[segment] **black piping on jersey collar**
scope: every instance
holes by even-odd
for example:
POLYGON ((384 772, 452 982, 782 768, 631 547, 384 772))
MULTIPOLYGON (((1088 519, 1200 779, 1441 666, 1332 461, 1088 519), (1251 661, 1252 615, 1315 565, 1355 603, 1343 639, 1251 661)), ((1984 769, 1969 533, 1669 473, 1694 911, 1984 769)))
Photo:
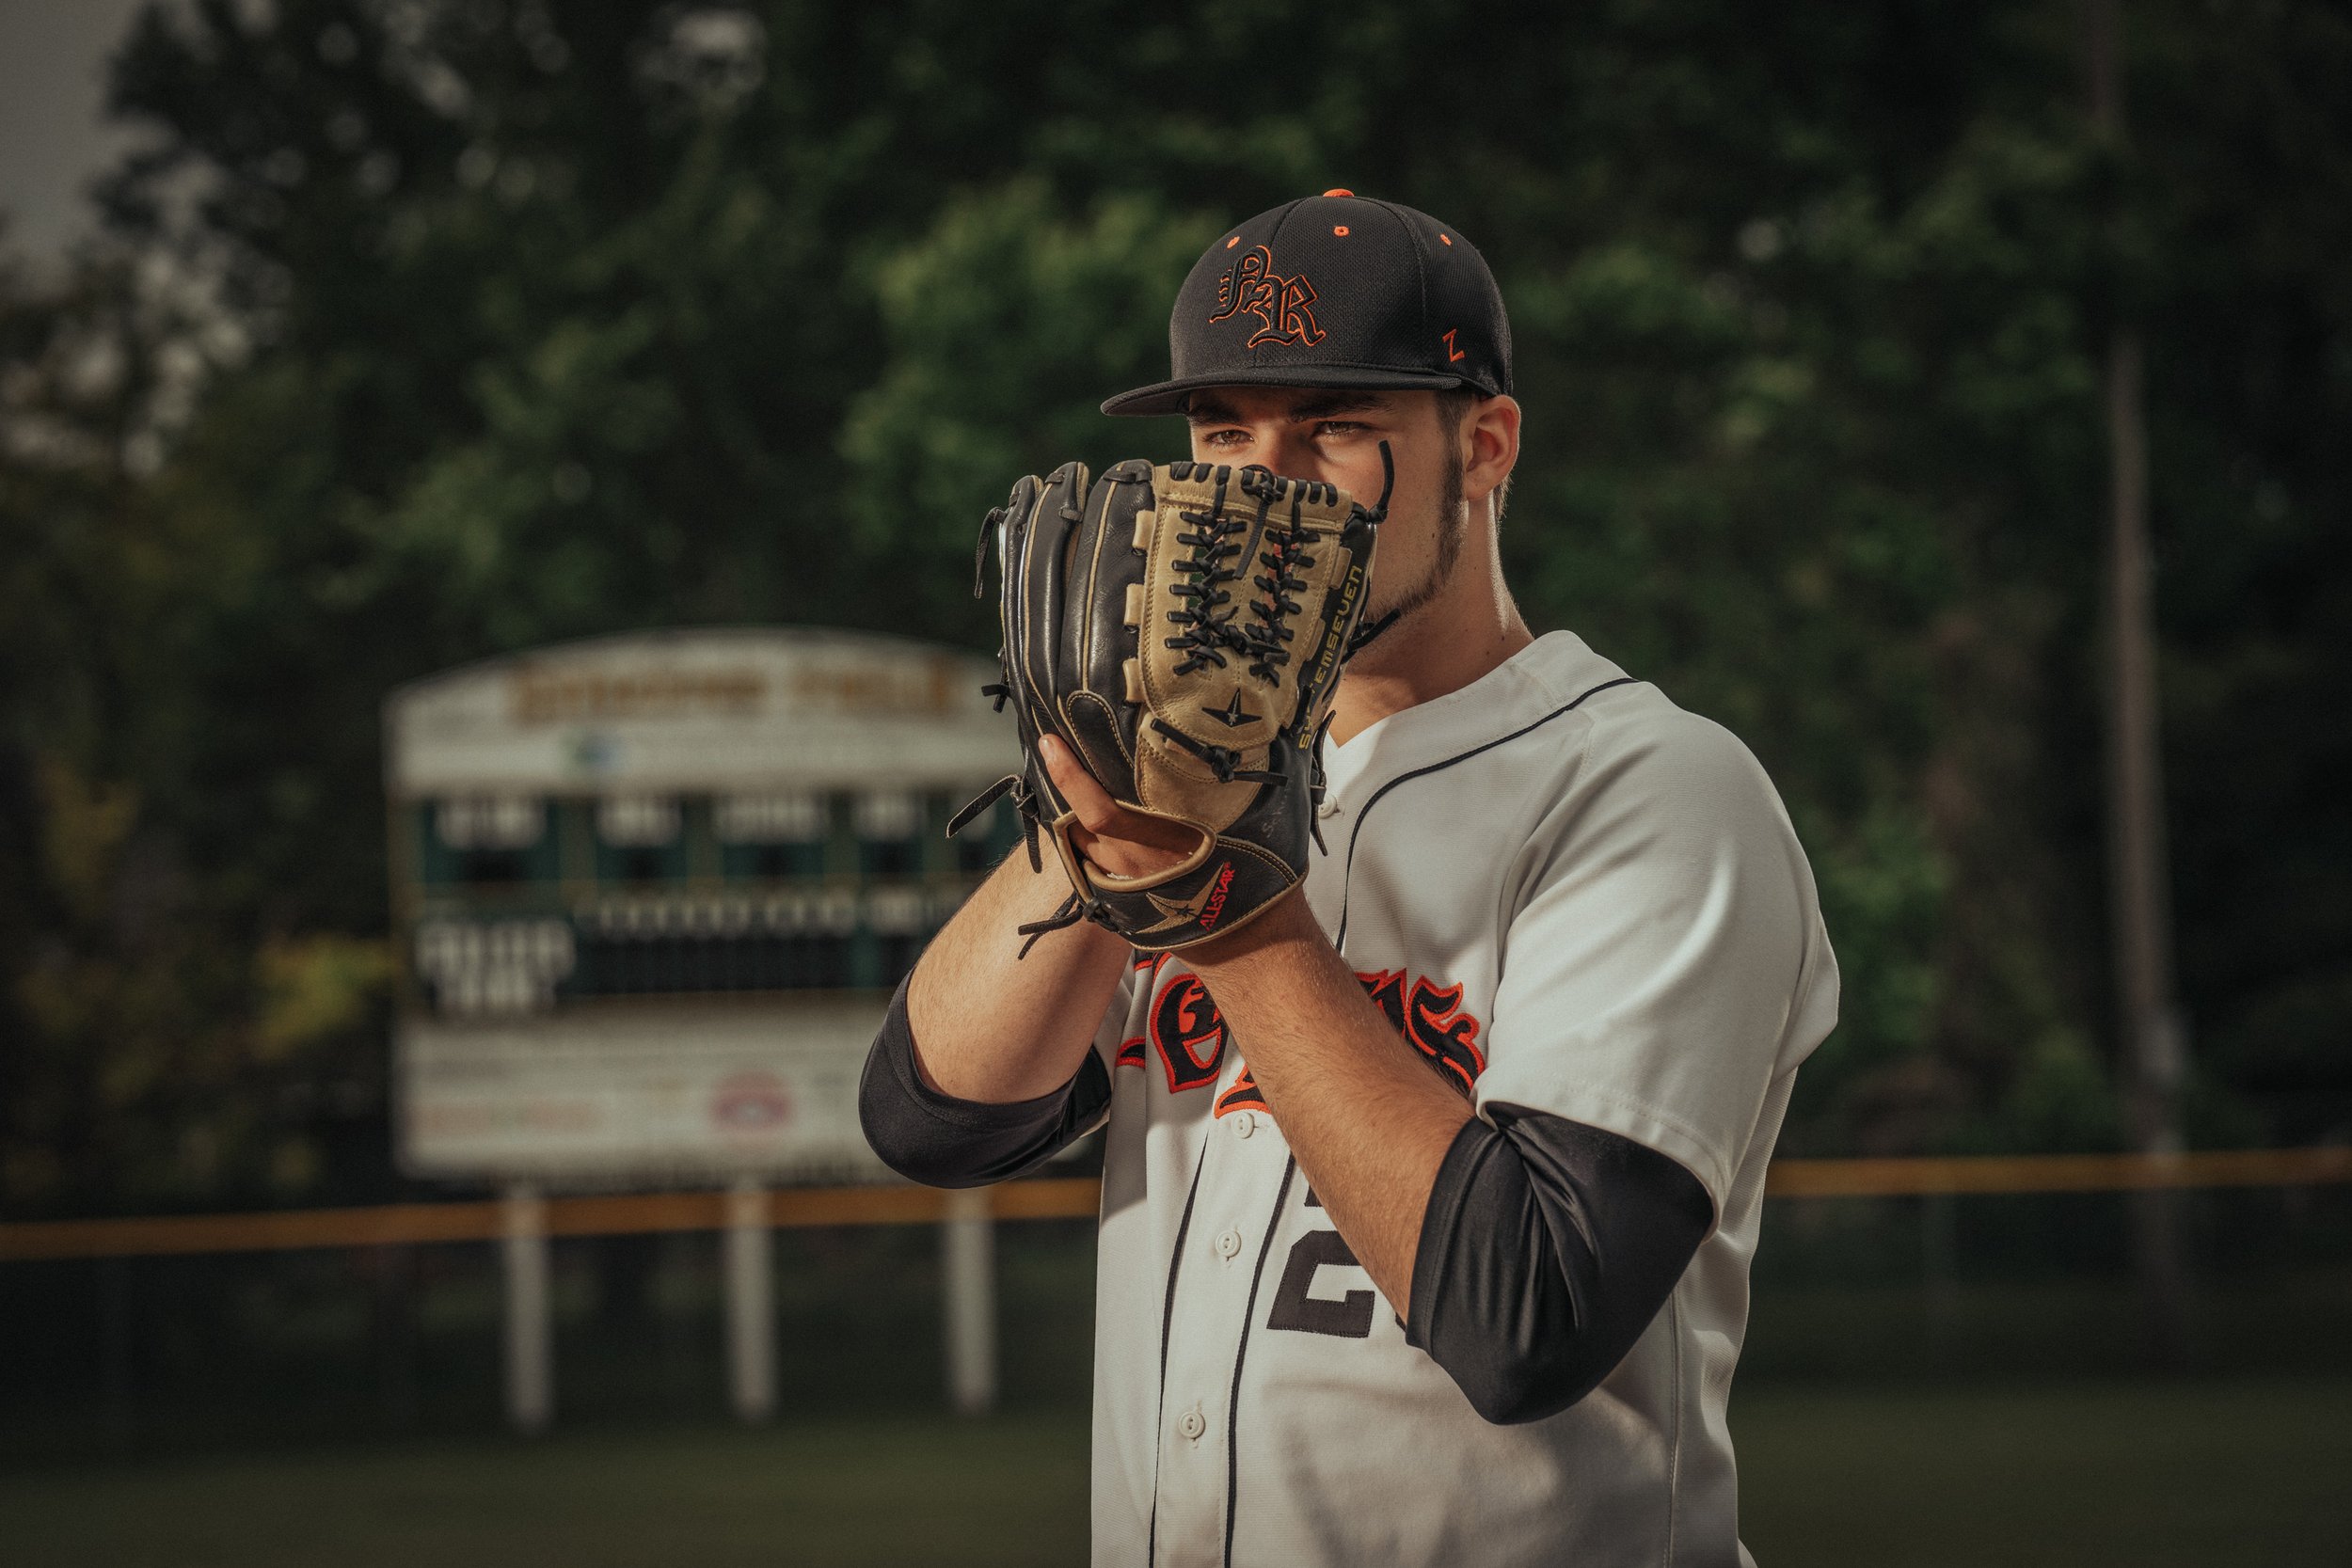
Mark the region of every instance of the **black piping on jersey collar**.
POLYGON ((1352 885, 1352 859, 1362 824, 1383 797, 1404 783, 1443 769, 1524 736, 1580 706, 1592 696, 1614 687, 1639 683, 1633 676, 1621 676, 1597 685, 1560 707, 1514 731, 1432 764, 1404 772, 1381 784, 1357 814, 1351 830, 1343 871, 1342 913, 1332 946, 1343 954, 1348 919, 1348 899, 1352 885))

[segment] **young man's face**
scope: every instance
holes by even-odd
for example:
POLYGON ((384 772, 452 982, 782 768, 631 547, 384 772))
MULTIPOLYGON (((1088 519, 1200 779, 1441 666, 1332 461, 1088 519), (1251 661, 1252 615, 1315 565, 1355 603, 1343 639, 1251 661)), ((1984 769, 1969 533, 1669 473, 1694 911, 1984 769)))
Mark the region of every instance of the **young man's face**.
POLYGON ((1387 522, 1382 529, 1366 617, 1414 609, 1435 596, 1459 561, 1463 531, 1463 460, 1459 432, 1441 428, 1436 394, 1429 392, 1232 387, 1193 393, 1187 408, 1194 459, 1239 467, 1256 463, 1279 475, 1335 483, 1367 507, 1378 501, 1385 482, 1379 446, 1387 441, 1396 469, 1387 522))

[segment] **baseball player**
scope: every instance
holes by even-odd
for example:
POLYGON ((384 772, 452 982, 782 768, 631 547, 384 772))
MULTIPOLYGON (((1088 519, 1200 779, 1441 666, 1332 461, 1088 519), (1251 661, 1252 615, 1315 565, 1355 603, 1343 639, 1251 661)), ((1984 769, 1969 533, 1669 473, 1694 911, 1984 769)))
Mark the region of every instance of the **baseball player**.
POLYGON ((940 1186, 1000 1180, 1106 1123, 1097 1307, 1092 1532, 1097 1564, 1743 1564, 1725 1402, 1743 1334, 1765 1172, 1798 1067, 1835 1023, 1838 978, 1806 863, 1772 786, 1740 742, 1563 631, 1533 638, 1502 578, 1496 533, 1520 436, 1505 309, 1484 260, 1458 231, 1417 211, 1337 189, 1265 212, 1216 240, 1180 291, 1170 324, 1173 379, 1110 399, 1106 413, 1185 416, 1194 458, 1387 497, 1358 648, 1336 687, 1302 883, 1201 940, 1164 952, 1070 915, 1073 881, 1148 878, 1185 857, 1196 834, 1112 797, 1054 735, 1034 743, 1085 875, 1015 852, 937 936, 895 1000, 863 1083, 866 1135, 895 1169, 940 1186))

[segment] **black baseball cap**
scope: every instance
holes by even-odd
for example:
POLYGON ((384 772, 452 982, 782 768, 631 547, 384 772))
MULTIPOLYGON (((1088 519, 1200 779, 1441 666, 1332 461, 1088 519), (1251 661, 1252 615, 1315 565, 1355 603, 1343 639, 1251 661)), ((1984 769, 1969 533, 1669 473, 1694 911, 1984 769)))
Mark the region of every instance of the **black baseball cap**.
POLYGON ((1337 189, 1286 203, 1249 219, 1216 242, 1195 265, 1179 293, 1169 322, 1172 379, 1117 395, 1101 404, 1106 415, 1181 414, 1190 392, 1215 386, 1329 387, 1383 389, 1471 388, 1491 396, 1511 390, 1511 338, 1501 294, 1483 258, 1460 232, 1414 209, 1337 189))

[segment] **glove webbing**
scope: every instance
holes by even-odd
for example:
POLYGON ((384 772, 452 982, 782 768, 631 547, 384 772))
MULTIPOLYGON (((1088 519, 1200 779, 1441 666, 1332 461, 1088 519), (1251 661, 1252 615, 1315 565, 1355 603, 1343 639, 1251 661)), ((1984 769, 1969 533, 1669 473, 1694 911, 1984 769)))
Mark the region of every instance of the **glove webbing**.
MULTIPOLYGON (((1192 531, 1172 536, 1192 553, 1174 567, 1193 580, 1170 584, 1167 593, 1185 605, 1168 613, 1168 619, 1183 628, 1164 645, 1186 655, 1173 672, 1181 676, 1210 664, 1221 669, 1227 665, 1222 648, 1247 653, 1252 645, 1246 629, 1232 626, 1238 610, 1218 610, 1232 599, 1224 586, 1242 575, 1224 562, 1242 553, 1242 546, 1228 541, 1249 526, 1244 519, 1228 515, 1225 502, 1229 474, 1218 477, 1211 507, 1206 513, 1180 509, 1178 515, 1192 531)), ((1170 473, 1184 478, 1189 465, 1171 465, 1170 473)), ((1266 502, 1261 496, 1261 516, 1266 502)))

